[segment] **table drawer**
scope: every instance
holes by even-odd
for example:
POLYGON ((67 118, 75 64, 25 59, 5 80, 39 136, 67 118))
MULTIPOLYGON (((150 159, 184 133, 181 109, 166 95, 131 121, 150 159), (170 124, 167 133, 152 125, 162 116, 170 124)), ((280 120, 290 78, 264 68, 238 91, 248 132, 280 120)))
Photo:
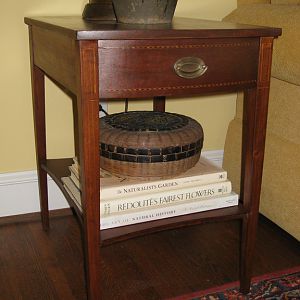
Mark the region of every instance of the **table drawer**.
POLYGON ((233 38, 231 39, 203 39, 169 40, 132 40, 117 41, 111 40, 99 41, 99 75, 100 97, 104 98, 164 96, 192 95, 207 91, 225 91, 248 88, 256 85, 258 62, 259 39, 253 38, 233 38))

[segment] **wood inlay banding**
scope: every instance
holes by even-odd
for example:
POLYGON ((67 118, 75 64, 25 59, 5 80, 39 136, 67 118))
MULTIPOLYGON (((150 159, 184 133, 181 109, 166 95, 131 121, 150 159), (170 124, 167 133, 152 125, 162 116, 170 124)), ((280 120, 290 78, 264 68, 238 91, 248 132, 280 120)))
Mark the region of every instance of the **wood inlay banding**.
POLYGON ((138 46, 120 47, 106 46, 102 47, 100 46, 101 49, 113 49, 128 50, 132 49, 133 50, 147 50, 168 49, 187 49, 208 48, 215 48, 236 47, 248 47, 252 45, 254 45, 254 43, 247 42, 243 42, 237 43, 239 42, 235 43, 226 43, 206 44, 202 44, 172 45, 152 45, 138 46))
POLYGON ((160 87, 139 88, 118 89, 106 89, 107 92, 131 92, 152 91, 172 90, 189 89, 207 88, 216 87, 220 87, 233 86, 247 84, 255 84, 257 80, 249 80, 245 81, 237 81, 231 82, 211 83, 195 85, 181 86, 160 87))

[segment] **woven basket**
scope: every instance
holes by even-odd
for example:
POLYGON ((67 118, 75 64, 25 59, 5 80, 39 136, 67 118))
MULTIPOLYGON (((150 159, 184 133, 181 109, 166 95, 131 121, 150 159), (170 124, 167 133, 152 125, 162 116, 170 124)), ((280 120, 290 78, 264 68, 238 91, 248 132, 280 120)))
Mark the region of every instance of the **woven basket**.
POLYGON ((177 114, 171 113, 147 111, 134 111, 125 113, 114 114, 100 118, 100 142, 101 168, 117 176, 151 178, 165 178, 172 177, 184 172, 195 165, 198 160, 199 160, 203 144, 203 130, 200 124, 196 121, 189 117, 177 114))

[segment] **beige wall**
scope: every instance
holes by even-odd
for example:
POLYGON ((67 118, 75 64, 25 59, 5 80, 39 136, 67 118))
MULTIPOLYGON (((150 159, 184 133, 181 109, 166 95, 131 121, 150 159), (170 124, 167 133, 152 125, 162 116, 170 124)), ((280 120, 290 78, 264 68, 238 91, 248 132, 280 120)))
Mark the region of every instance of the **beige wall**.
MULTIPOLYGON (((23 21, 24 16, 43 15, 69 15, 80 14, 87 1, 79 0, 39 0, 13 1, 1 1, 0 23, 1 33, 0 62, 0 104, 0 172, 15 172, 35 169, 32 111, 29 62, 28 39, 27 29, 23 21)), ((205 150, 223 149, 226 130, 229 120, 233 118, 235 109, 235 95, 213 97, 197 98, 198 102, 193 98, 186 99, 184 106, 180 100, 172 100, 167 102, 167 110, 181 113, 192 116, 200 121, 204 128, 205 134, 205 150)), ((46 93, 47 97, 47 113, 48 151, 49 157, 69 156, 73 155, 73 147, 71 109, 70 99, 54 86, 51 82, 47 81, 46 93)), ((176 15, 179 16, 212 19, 220 19, 236 7, 236 0, 179 0, 176 15)), ((123 110, 123 105, 116 104, 108 106, 110 112, 123 110)), ((136 103, 136 105, 130 105, 130 109, 144 109, 149 107, 143 103, 136 103)))

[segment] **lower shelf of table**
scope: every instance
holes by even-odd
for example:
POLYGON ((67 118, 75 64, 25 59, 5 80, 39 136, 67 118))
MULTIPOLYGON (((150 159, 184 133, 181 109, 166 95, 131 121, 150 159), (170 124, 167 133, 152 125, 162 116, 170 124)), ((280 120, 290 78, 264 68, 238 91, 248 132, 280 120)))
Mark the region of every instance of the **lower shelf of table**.
MULTIPOLYGON (((177 228, 194 225, 201 223, 212 221, 220 221, 243 218, 247 212, 241 203, 237 206, 218 209, 197 213, 151 221, 137 224, 119 227, 105 230, 101 230, 101 242, 113 242, 155 232, 177 228)), ((72 159, 67 158, 65 159, 51 159, 46 161, 41 167, 51 176, 63 193, 66 199, 75 212, 82 226, 84 217, 82 213, 64 188, 60 178, 71 175, 67 167, 73 163, 72 159)))

